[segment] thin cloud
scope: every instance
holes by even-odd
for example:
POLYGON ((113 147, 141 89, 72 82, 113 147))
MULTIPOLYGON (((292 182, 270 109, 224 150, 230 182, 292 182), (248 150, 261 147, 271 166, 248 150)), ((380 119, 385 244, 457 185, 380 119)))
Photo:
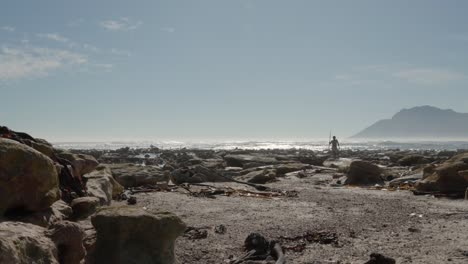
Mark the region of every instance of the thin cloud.
POLYGON ((337 74, 334 77, 335 80, 351 84, 358 84, 366 82, 372 82, 377 83, 383 81, 403 81, 415 84, 424 85, 438 85, 445 84, 466 79, 468 76, 462 73, 445 69, 441 69, 429 67, 419 67, 388 65, 370 65, 366 66, 357 66, 352 68, 350 72, 337 74))
POLYGON ((14 27, 8 26, 5 26, 1 27, 2 30, 10 32, 14 32, 16 29, 14 27))
POLYGON ((4 81, 35 77, 41 77, 49 75, 51 72, 68 67, 85 64, 88 60, 87 56, 65 50, 33 47, 35 48, 16 48, 2 47, 0 50, 0 80, 4 81))
POLYGON ((68 38, 64 37, 57 33, 49 33, 45 34, 37 34, 37 36, 41 38, 45 38, 51 40, 63 43, 70 43, 70 40, 68 38))
POLYGON ((78 18, 80 19, 73 20, 67 23, 67 26, 72 27, 76 27, 82 24, 83 22, 84 24, 84 19, 82 18, 78 18))
POLYGON ((96 66, 94 67, 104 70, 106 72, 112 72, 112 71, 114 67, 114 65, 112 64, 102 63, 98 63, 93 65, 96 66))
POLYGON ((423 68, 415 68, 413 69, 409 69, 398 72, 394 74, 395 77, 414 83, 428 85, 432 85, 458 81, 465 79, 467 75, 457 72, 439 69, 423 68))
POLYGON ((125 17, 124 17, 114 20, 108 20, 102 21, 98 24, 103 28, 110 31, 127 31, 134 30, 140 27, 143 23, 141 20, 136 21, 130 20, 132 19, 125 17))
POLYGON ((93 52, 97 53, 98 51, 99 53, 100 49, 93 45, 85 43, 85 44, 82 45, 83 49, 93 52))
POLYGON ((175 28, 171 27, 164 27, 160 29, 163 31, 169 33, 173 33, 177 30, 175 28))
POLYGON ((131 52, 123 50, 119 50, 119 49, 112 48, 109 52, 115 55, 121 56, 125 56, 129 57, 133 54, 131 52))

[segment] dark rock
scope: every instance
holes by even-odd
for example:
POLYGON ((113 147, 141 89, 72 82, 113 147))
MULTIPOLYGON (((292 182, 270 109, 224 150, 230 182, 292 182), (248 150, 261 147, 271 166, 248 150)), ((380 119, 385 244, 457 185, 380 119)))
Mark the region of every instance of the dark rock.
POLYGON ((350 185, 366 185, 383 184, 383 181, 381 177, 382 171, 378 166, 366 161, 353 161, 350 165, 345 184, 350 185))
POLYGON ((394 264, 396 263, 395 259, 388 257, 378 253, 372 253, 370 256, 370 260, 365 263, 366 264, 394 264))

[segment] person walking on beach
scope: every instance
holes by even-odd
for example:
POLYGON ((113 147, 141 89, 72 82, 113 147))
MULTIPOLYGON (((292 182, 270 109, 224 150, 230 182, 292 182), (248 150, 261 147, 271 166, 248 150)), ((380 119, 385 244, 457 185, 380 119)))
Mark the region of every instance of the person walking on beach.
POLYGON ((329 142, 329 145, 333 146, 332 147, 332 154, 335 159, 338 158, 339 154, 339 143, 337 139, 336 140, 336 136, 333 136, 333 139, 329 142))

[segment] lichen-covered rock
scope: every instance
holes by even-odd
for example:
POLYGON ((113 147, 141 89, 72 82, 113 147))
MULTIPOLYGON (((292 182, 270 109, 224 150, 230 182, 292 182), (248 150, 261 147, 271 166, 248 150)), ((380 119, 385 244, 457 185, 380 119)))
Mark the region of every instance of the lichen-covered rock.
POLYGON ((122 206, 124 207, 110 207, 101 209, 91 220, 97 232, 97 239, 93 259, 95 263, 140 263, 175 264, 174 247, 175 239, 182 234, 186 226, 178 217, 171 213, 165 212, 161 212, 153 214, 136 207, 122 206))
POLYGON ((100 201, 100 205, 110 205, 112 199, 117 198, 124 190, 123 186, 118 183, 114 178, 109 167, 104 165, 99 165, 95 170, 89 173, 84 176, 87 180, 86 187, 87 185, 87 191, 90 196, 97 197, 100 201))
POLYGON ((427 192, 455 193, 464 193, 468 187, 468 152, 463 154, 457 155, 448 160, 438 167, 432 169, 432 173, 425 177, 420 181, 415 186, 418 191, 427 192))
POLYGON ((363 185, 384 184, 381 176, 382 172, 381 168, 376 165, 366 161, 357 160, 350 163, 349 169, 347 173, 347 178, 344 184, 353 185, 363 185))
POLYGON ((57 259, 58 256, 56 247, 52 241, 52 240, 45 236, 45 229, 39 226, 25 223, 15 222, 0 222, 0 263, 31 264, 29 263, 42 264, 57 264, 59 263, 57 259))
POLYGON ((41 211, 46 209, 60 198, 58 174, 54 165, 53 161, 43 154, 23 144, 7 139, 0 139, 0 216, 6 212, 11 210, 34 211, 41 211))
POLYGON ((74 264, 80 264, 84 258, 86 254, 83 244, 84 232, 79 224, 73 222, 67 221, 64 221, 53 224, 46 232, 47 236, 53 241, 57 249, 57 256, 59 263, 74 264))

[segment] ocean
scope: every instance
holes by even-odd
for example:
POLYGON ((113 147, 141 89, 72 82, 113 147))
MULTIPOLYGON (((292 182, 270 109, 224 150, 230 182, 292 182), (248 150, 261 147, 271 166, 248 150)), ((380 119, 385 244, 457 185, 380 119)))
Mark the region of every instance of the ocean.
MULTIPOLYGON (((272 149, 302 149, 320 151, 328 149, 327 141, 306 141, 302 142, 288 141, 238 141, 200 142, 162 141, 112 141, 108 142, 57 142, 52 144, 57 148, 70 149, 88 149, 113 150, 125 147, 134 148, 148 148, 152 146, 162 149, 179 149, 183 148, 194 149, 203 149, 222 150, 243 149, 261 150, 272 149)), ((455 150, 468 149, 468 141, 445 141, 441 142, 433 141, 406 142, 388 141, 350 141, 348 142, 344 141, 340 143, 342 149, 363 150, 384 150, 389 149, 412 150, 455 150)))

